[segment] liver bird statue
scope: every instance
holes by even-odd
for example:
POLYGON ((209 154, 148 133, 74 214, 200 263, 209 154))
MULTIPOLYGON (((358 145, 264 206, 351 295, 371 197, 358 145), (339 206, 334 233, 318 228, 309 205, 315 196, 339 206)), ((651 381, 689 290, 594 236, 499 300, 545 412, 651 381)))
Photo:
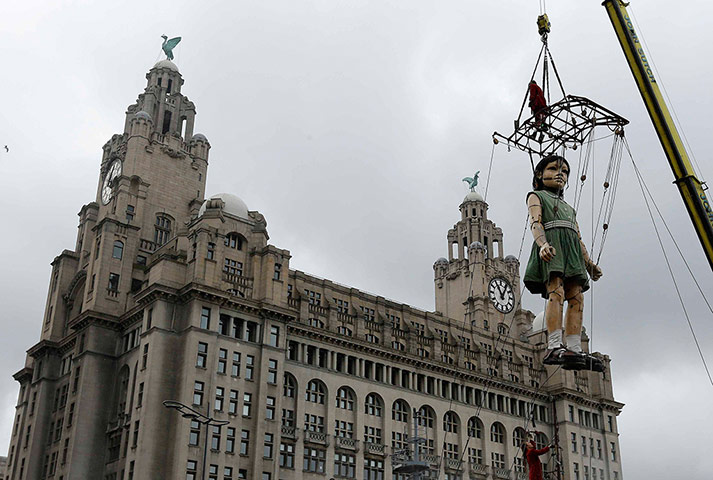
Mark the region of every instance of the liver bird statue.
POLYGON ((169 40, 165 34, 161 36, 164 40, 162 46, 162 50, 166 55, 168 60, 173 60, 174 58, 172 51, 177 45, 181 41, 181 37, 176 37, 169 40))
POLYGON ((473 177, 466 177, 462 179, 462 181, 467 182, 470 188, 471 192, 475 191, 475 188, 478 184, 478 179, 480 171, 477 171, 474 175, 473 177))

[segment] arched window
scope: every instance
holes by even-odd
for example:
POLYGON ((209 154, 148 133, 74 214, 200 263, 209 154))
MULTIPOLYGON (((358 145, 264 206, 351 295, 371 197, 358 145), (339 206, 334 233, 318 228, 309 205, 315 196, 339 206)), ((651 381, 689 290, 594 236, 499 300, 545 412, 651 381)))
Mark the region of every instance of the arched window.
POLYGON ((242 250, 244 241, 242 236, 237 233, 233 232, 226 235, 224 242, 224 245, 229 248, 237 249, 238 250, 242 250))
POLYGON ((443 428, 445 432, 450 433, 459 434, 460 421, 458 416, 454 411, 449 411, 444 415, 443 424, 443 428))
POLYGON ((337 331, 339 334, 351 337, 352 335, 352 330, 349 328, 345 326, 338 326, 337 329, 337 331))
POLYGON ((409 419, 409 412, 410 408, 407 402, 401 399, 397 399, 392 406, 392 420, 400 422, 408 423, 409 419))
POLYGON ((434 421, 435 415, 433 409, 426 405, 422 406, 417 413, 417 419, 418 425, 429 428, 433 428, 434 421))
POLYGON ((155 230, 154 241, 156 248, 157 248, 163 245, 169 240, 171 235, 172 219, 167 215, 162 213, 156 215, 155 230))
POLYGON ((483 425, 479 418, 474 416, 468 420, 467 431, 467 435, 472 438, 478 438, 478 439, 482 438, 483 425))
POLYGON ((296 393, 297 385, 295 378, 289 373, 285 373, 283 379, 283 396, 290 398, 294 398, 296 393))
POLYGON ((380 417, 382 416, 383 407, 383 403, 378 395, 374 393, 369 393, 366 398, 365 407, 366 414, 375 416, 380 417))
POLYGON ((527 435, 524 429, 519 427, 514 430, 513 435, 513 439, 512 443, 515 448, 521 448, 527 439, 527 435))
POLYGON ((506 335, 508 333, 508 329, 506 325, 502 323, 499 323, 497 327, 498 334, 502 335, 506 335))
POLYGON ((325 402, 326 389, 323 383, 317 380, 311 380, 308 384, 306 389, 305 400, 309 402, 320 404, 324 404, 325 402))
POLYGON ((505 430, 502 424, 496 422, 491 425, 490 434, 490 441, 497 443, 501 443, 501 444, 505 442, 505 430))
POLYGON ((354 395, 351 389, 346 387, 342 387, 338 389, 336 397, 336 408, 354 411, 354 395))
POLYGON ((545 446, 549 444, 549 441, 547 437, 544 433, 538 432, 535 436, 535 444, 537 449, 541 449, 545 447, 545 446))
POLYGON ((419 356, 422 358, 429 358, 430 356, 430 355, 429 351, 423 348, 418 348, 417 351, 418 356, 419 356))
POLYGON ((118 259, 122 259, 123 255, 124 243, 118 240, 115 240, 113 246, 112 257, 118 259))
POLYGON ((405 345, 401 342, 397 341, 393 341, 392 344, 392 348, 393 348, 400 351, 405 351, 405 345))

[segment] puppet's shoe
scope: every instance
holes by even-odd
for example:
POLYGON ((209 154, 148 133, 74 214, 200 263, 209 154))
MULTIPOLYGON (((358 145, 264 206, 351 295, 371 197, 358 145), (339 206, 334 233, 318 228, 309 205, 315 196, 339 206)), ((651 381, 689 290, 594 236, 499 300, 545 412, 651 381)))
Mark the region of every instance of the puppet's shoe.
POLYGON ((585 354, 573 352, 568 350, 563 356, 564 360, 562 368, 566 370, 580 370, 587 369, 587 357, 585 354))
POLYGON ((565 362, 565 357, 573 354, 573 352, 569 352, 566 348, 562 347, 547 350, 546 354, 543 360, 543 364, 548 365, 563 365, 565 362))
POLYGON ((585 354, 585 368, 592 371, 601 373, 605 371, 605 367, 603 363, 600 359, 589 354, 585 354))

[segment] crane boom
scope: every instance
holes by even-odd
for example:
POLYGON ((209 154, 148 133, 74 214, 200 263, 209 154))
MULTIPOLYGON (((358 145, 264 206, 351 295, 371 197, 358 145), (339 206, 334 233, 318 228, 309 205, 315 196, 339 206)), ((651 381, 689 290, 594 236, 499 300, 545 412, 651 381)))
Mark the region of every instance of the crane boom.
POLYGON ((706 187, 696 176, 680 136, 658 86, 651 67, 628 14, 625 3, 621 0, 604 0, 602 4, 606 9, 657 134, 674 175, 675 181, 711 267, 713 270, 713 201, 706 196, 706 187))

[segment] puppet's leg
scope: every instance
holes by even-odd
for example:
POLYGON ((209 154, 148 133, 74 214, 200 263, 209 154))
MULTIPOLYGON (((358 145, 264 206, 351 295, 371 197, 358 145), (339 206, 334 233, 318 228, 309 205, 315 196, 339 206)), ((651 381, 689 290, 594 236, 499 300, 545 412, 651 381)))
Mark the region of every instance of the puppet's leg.
POLYGON ((565 281, 564 286, 565 300, 568 302, 565 320, 565 327, 566 343, 568 350, 578 353, 582 353, 581 342, 581 335, 583 319, 583 297, 581 285, 570 281, 565 281))
POLYGON ((548 333, 548 350, 557 349, 563 345, 562 330, 562 326, 563 304, 565 296, 565 292, 563 283, 563 279, 559 276, 552 276, 547 285, 548 297, 545 316, 548 333))

